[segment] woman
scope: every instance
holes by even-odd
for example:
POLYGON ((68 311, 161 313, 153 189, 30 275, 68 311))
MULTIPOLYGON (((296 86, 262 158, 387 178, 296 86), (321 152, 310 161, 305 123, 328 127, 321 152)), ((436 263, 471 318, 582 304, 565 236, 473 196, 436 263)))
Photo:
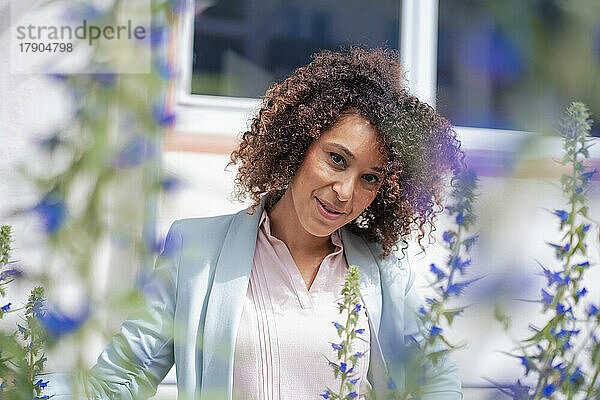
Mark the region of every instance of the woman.
MULTIPOLYGON (((431 108, 406 92, 395 52, 354 48, 344 53, 322 51, 312 62, 266 92, 262 107, 231 157, 231 164, 239 164, 236 186, 238 196, 250 195, 252 207, 232 215, 176 221, 170 229, 152 281, 147 287, 147 309, 125 322, 85 381, 85 390, 91 398, 141 399, 150 396, 175 362, 179 397, 186 399, 280 399, 317 398, 326 386, 339 387, 325 358, 336 360, 330 343, 338 336, 331 323, 338 320, 336 302, 348 264, 361 267, 360 293, 366 312, 358 322, 364 330, 364 355, 357 365, 358 390, 362 396, 371 387, 382 393, 390 376, 401 391, 404 381, 403 343, 408 335, 419 338, 422 327, 415 313, 421 303, 414 286, 414 273, 404 259, 399 261, 391 252, 400 239, 408 239, 417 228, 419 245, 440 206, 443 174, 450 169, 459 170, 463 155, 451 125, 431 108)), ((427 365, 422 399, 462 399, 457 367, 446 355, 437 365, 427 365)))

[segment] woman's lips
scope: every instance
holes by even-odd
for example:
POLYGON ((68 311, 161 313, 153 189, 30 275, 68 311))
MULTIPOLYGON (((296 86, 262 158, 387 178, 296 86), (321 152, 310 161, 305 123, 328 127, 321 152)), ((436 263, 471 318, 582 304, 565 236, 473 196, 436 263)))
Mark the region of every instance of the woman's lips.
POLYGON ((337 219, 344 215, 344 213, 328 211, 325 207, 326 207, 319 199, 315 197, 317 205, 317 207, 322 216, 326 218, 326 219, 333 220, 337 219))

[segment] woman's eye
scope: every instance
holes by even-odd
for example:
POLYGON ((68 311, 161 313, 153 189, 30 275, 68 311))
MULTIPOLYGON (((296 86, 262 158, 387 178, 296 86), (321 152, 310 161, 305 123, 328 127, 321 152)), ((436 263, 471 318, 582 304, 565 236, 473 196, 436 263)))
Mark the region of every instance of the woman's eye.
POLYGON ((377 183, 381 180, 376 175, 368 174, 370 175, 365 175, 365 180, 369 183, 377 183))
POLYGON ((345 160, 344 159, 341 155, 337 154, 338 153, 331 152, 330 155, 334 163, 339 165, 343 165, 345 160))

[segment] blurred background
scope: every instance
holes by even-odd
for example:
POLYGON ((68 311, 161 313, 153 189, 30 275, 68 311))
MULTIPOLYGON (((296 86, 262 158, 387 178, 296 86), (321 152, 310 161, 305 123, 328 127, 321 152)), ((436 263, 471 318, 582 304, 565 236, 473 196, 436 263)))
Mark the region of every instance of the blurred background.
MULTIPOLYGON (((518 361, 500 352, 512 350, 512 342, 493 319, 493 304, 501 302, 515 319, 515 337, 527 336, 527 325, 542 321, 539 304, 513 301, 517 298, 537 298, 543 282, 536 260, 551 265, 555 261, 545 242, 560 240, 555 218, 547 210, 562 209, 566 204, 557 183, 562 171, 553 160, 561 156, 560 140, 556 136, 557 121, 572 100, 587 103, 593 118, 600 121, 600 2, 593 0, 373 0, 278 1, 274 0, 191 1, 172 21, 165 46, 174 73, 168 83, 168 103, 175 119, 165 130, 156 164, 178 180, 178 189, 152 198, 134 197, 145 209, 147 226, 159 242, 175 219, 197 216, 209 216, 235 212, 248 205, 231 200, 235 168, 224 169, 240 134, 246 130, 265 90, 311 60, 312 52, 358 43, 370 47, 383 46, 399 50, 410 90, 453 122, 471 166, 478 172, 480 181, 475 213, 479 215, 480 239, 473 255, 470 277, 488 275, 466 292, 461 303, 472 305, 448 335, 467 346, 453 354, 462 372, 465 399, 504 398, 489 387, 486 377, 501 382, 523 374, 518 361)), ((33 143, 46 137, 48 132, 59 128, 74 105, 57 82, 42 76, 9 74, 8 59, 0 59, 0 217, 16 227, 16 257, 34 268, 45 263, 37 221, 33 218, 9 217, 10 211, 35 201, 35 192, 16 171, 17 164, 39 169, 42 162, 31 149, 33 143)), ((122 285, 133 284, 140 270, 152 268, 152 262, 139 262, 132 253, 124 257, 122 248, 107 242, 97 274, 105 289, 118 278, 122 285)), ((425 296, 429 263, 446 259, 446 254, 436 245, 429 246, 424 256, 411 244, 411 263, 419 275, 419 286, 425 296)), ((591 217, 600 221, 600 192, 597 178, 592 184, 589 200, 591 217)), ((594 269, 588 274, 590 298, 600 300, 600 273, 594 269)), ((588 253, 597 262, 600 258, 598 226, 594 227, 588 253)), ((174 399, 174 374, 170 373, 157 396, 174 399)), ((92 363, 106 341, 98 338, 90 343, 88 363, 92 363)), ((600 168, 600 145, 592 147, 588 165, 600 168)), ((0 27, 0 45, 8 45, 8 31, 0 27)), ((8 19, 8 3, 1 3, 2 22, 8 19)), ((109 325, 116 330, 121 320, 108 317, 109 325)), ((441 217, 437 232, 442 233, 448 221, 441 217)), ((592 126, 592 134, 600 137, 600 122, 592 126)), ((61 369, 61 361, 49 357, 55 370, 61 369)))

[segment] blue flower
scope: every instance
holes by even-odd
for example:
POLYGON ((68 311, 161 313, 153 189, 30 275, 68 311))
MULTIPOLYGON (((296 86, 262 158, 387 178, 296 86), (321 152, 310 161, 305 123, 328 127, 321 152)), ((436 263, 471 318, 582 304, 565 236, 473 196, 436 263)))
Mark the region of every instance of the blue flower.
POLYGON ((358 377, 353 379, 349 378, 348 377, 347 381, 352 384, 355 384, 359 381, 360 377, 359 379, 358 377))
POLYGON ((46 381, 44 382, 41 378, 39 381, 35 383, 35 386, 37 386, 41 388, 45 388, 49 382, 50 381, 46 381))
POLYGON ((38 214, 42 221, 44 226, 45 232, 49 234, 55 233, 62 225, 66 216, 65 205, 61 198, 57 195, 50 193, 48 193, 42 200, 29 210, 38 214))
POLYGON ((150 43, 152 47, 155 47, 164 41, 165 37, 167 33, 165 29, 161 27, 152 27, 150 33, 150 43))
POLYGON ((355 331, 357 334, 361 334, 365 332, 365 329, 361 328, 362 329, 356 329, 355 331))
POLYGON ((462 282, 455 283, 449 286, 445 292, 448 296, 453 295, 461 295, 465 288, 482 278, 477 278, 475 279, 474 279, 462 282))
POLYGON ((430 336, 435 337, 433 336, 438 336, 443 330, 443 329, 438 327, 434 325, 433 327, 432 325, 430 332, 430 336))
POLYGON ((98 83, 103 87, 105 88, 109 88, 115 85, 116 81, 116 74, 114 73, 93 73, 92 75, 92 79, 98 83))
POLYGON ((341 362, 339 368, 339 369, 341 372, 345 372, 347 367, 347 364, 343 362, 341 362))
POLYGON ((5 278, 10 277, 18 277, 22 275, 23 274, 22 271, 21 271, 17 269, 9 269, 2 271, 0 274, 0 281, 6 280, 5 279, 5 278))
POLYGON ((329 399, 331 396, 331 392, 330 394, 329 390, 327 390, 323 393, 319 395, 321 396, 325 399, 329 399))
POLYGON ((595 306, 594 304, 590 304, 588 307, 588 309, 586 311, 587 314, 590 318, 596 315, 597 315, 600 310, 600 309, 595 306))
POLYGON ((458 269, 464 276, 465 270, 465 268, 471 264, 471 260, 467 260, 463 261, 460 256, 450 256, 449 263, 450 268, 453 270, 458 269))
POLYGON ((549 305, 552 303, 554 297, 543 289, 541 290, 542 294, 542 303, 549 305))
POLYGON ((352 391, 354 392, 350 392, 348 395, 348 397, 352 398, 356 398, 358 396, 356 392, 352 391))
POLYGON ((554 214, 558 216, 561 220, 561 222, 566 222, 568 219, 569 214, 566 211, 562 210, 554 210, 554 214))
POLYGON ((542 391, 542 392, 545 396, 549 396, 555 391, 556 387, 554 384, 548 384, 546 385, 545 385, 542 391))
POLYGON ((394 381, 391 377, 389 377, 387 387, 389 390, 393 390, 392 391, 397 389, 397 387, 394 381))
POLYGON ((9 311, 12 303, 11 304, 10 302, 5 305, 1 307, 2 311, 6 312, 9 311))
POLYGON ((589 224, 584 224, 582 227, 582 231, 585 232, 587 232, 589 229, 591 225, 589 224))
POLYGON ((558 244, 552 243, 547 243, 552 247, 556 249, 556 251, 557 257, 562 258, 566 252, 568 252, 570 248, 570 244, 568 243, 567 243, 563 246, 558 244))
POLYGON ((338 329, 343 329, 343 326, 336 322, 332 322, 335 328, 338 329))
POLYGON ((436 273, 437 279, 438 281, 444 279, 446 276, 446 274, 433 263, 430 264, 430 269, 435 275, 436 273))
POLYGON ((452 231, 445 231, 442 236, 444 241, 448 243, 452 243, 453 242, 452 231))
POLYGON ((569 378, 569 381, 574 384, 577 384, 582 383, 584 378, 582 373, 579 367, 576 367, 576 369, 573 373, 569 378))
POLYGON ((580 290, 578 290, 576 294, 576 298, 578 299, 586 294, 587 294, 587 290, 585 287, 580 290))
POLYGON ((132 168, 137 166, 152 158, 156 151, 155 145, 146 138, 142 136, 136 136, 129 141, 121 150, 112 164, 113 167, 120 168, 132 168))
POLYGON ((356 358, 359 358, 363 356, 364 354, 364 352, 358 352, 354 354, 350 357, 356 358))
POLYGON ((463 212, 459 212, 457 216, 456 217, 456 223, 459 225, 463 225, 464 221, 464 217, 462 213, 463 212))
POLYGON ((589 267, 590 265, 589 261, 587 261, 585 262, 579 263, 572 266, 571 268, 574 269, 583 269, 589 267))
POLYGON ((419 311, 420 314, 427 317, 428 313, 424 306, 420 306, 419 311))
POLYGON ((521 364, 525 367, 526 370, 525 375, 526 377, 532 368, 533 370, 533 365, 529 359, 526 357, 521 356, 517 357, 521 360, 521 364))
POLYGON ((71 316, 63 313, 57 310, 52 310, 41 313, 38 317, 41 323, 49 334, 53 337, 56 338, 69 334, 73 332, 86 321, 89 315, 89 308, 86 307, 83 311, 80 311, 77 315, 71 316))
POLYGON ((173 72, 173 67, 169 61, 164 60, 160 59, 156 59, 154 63, 154 67, 160 77, 166 80, 168 80, 174 77, 175 75, 173 72))
POLYGON ((163 103, 158 103, 160 104, 155 104, 152 108, 152 114, 155 122, 161 126, 170 127, 175 121, 175 115, 171 111, 167 110, 163 103))
POLYGON ((587 184, 590 179, 597 173, 597 169, 592 170, 594 171, 589 171, 581 174, 581 178, 582 182, 584 185, 587 184))
POLYGON ((352 313, 356 313, 360 311, 361 309, 361 304, 356 304, 356 305, 352 311, 352 313))
POLYGON ((568 277, 563 278, 561 277, 560 272, 552 272, 544 267, 540 264, 539 264, 543 271, 544 275, 548 280, 548 286, 552 286, 555 282, 558 286, 567 285, 570 281, 570 277, 566 276, 568 277))
POLYGON ((175 177, 171 176, 167 176, 161 181, 161 185, 162 189, 166 192, 170 192, 178 189, 181 185, 181 181, 175 177))
POLYGON ((333 343, 332 342, 332 346, 334 350, 343 350, 344 346, 344 342, 343 342, 339 344, 333 343))

